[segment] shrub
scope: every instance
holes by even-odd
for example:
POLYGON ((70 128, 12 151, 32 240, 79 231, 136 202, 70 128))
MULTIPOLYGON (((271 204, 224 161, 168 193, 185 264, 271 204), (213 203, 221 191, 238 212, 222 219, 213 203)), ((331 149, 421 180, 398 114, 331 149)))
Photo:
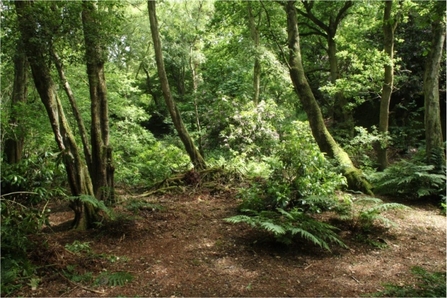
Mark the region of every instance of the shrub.
POLYGON ((250 187, 240 190, 239 196, 242 200, 240 208, 244 214, 225 219, 233 223, 245 222, 254 227, 273 233, 277 240, 289 244, 295 236, 300 236, 325 249, 329 249, 329 242, 344 246, 335 233, 333 226, 313 219, 310 215, 328 210, 335 207, 338 203, 334 192, 345 184, 345 180, 341 175, 336 173, 333 167, 320 151, 312 136, 308 123, 296 121, 290 127, 286 128, 282 141, 277 147, 275 156, 264 159, 269 165, 270 171, 268 175, 254 180, 250 187))
POLYGON ((249 157, 263 155, 269 155, 274 153, 274 149, 279 140, 278 128, 284 117, 283 113, 279 109, 272 99, 267 101, 261 101, 257 106, 251 101, 244 105, 240 110, 236 110, 234 114, 227 125, 220 134, 226 147, 238 154, 244 153, 249 157))
POLYGON ((2 193, 6 193, 12 191, 27 191, 26 195, 27 202, 36 203, 42 201, 49 197, 60 196, 64 196, 65 192, 63 186, 66 180, 64 167, 60 159, 60 155, 46 151, 27 156, 15 164, 3 163, 1 169, 1 175, 2 193))
POLYGON ((29 260, 27 255, 28 251, 34 247, 33 242, 27 237, 39 232, 44 223, 48 223, 47 212, 50 210, 45 207, 41 210, 27 207, 17 202, 9 200, 4 196, 0 198, 1 208, 1 286, 1 295, 8 294, 19 288, 32 278, 35 272, 35 267, 29 260))
POLYGON ((299 122, 297 121, 285 132, 284 139, 278 147, 276 157, 265 158, 265 162, 269 164, 270 173, 265 179, 259 180, 252 185, 249 189, 244 190, 239 194, 242 199, 242 208, 247 209, 262 210, 267 209, 274 210, 277 208, 287 208, 295 206, 299 206, 309 211, 318 212, 322 211, 335 203, 333 196, 336 190, 340 188, 346 184, 344 177, 336 172, 333 166, 320 151, 312 136, 307 122, 299 122))
POLYGON ((358 167, 362 169, 369 169, 373 168, 374 164, 375 155, 375 151, 373 147, 375 143, 379 142, 382 144, 387 141, 391 141, 389 136, 382 136, 377 130, 375 126, 372 127, 372 131, 370 133, 366 128, 359 126, 354 127, 356 133, 354 137, 349 139, 344 139, 340 144, 347 144, 343 146, 346 152, 347 152, 354 164, 358 167))
POLYGON ((127 185, 132 185, 151 184, 169 177, 175 169, 189 166, 190 162, 188 156, 178 147, 156 140, 151 133, 144 129, 140 125, 127 121, 121 121, 115 124, 117 128, 112 135, 111 142, 114 148, 114 158, 116 165, 116 180, 127 185))

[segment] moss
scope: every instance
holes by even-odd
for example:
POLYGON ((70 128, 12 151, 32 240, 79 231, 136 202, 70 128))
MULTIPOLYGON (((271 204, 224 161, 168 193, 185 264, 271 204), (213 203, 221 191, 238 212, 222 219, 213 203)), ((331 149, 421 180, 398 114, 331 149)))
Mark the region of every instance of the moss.
POLYGON ((348 186, 350 189, 357 190, 369 195, 373 195, 372 188, 371 184, 369 183, 363 175, 362 171, 354 167, 347 167, 343 169, 343 174, 346 178, 348 183, 348 186))

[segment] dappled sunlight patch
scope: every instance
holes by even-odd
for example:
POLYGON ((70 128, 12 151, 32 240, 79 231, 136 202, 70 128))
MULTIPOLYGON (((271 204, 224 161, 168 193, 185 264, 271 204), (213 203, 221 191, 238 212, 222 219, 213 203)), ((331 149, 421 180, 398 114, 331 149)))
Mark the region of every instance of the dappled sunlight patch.
POLYGON ((215 268, 217 269, 219 273, 234 275, 238 276, 242 278, 253 278, 258 277, 259 273, 245 269, 241 266, 241 261, 240 261, 236 258, 223 257, 223 258, 216 259, 213 263, 215 268))

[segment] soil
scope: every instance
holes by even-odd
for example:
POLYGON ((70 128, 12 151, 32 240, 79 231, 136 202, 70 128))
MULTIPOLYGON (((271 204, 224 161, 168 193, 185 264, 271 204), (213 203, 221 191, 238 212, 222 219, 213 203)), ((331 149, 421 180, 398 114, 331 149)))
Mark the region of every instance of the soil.
MULTIPOLYGON (((50 218, 51 228, 46 228, 42 235, 35 236, 36 241, 43 244, 31 255, 36 262, 46 266, 39 269, 40 281, 36 287, 26 286, 13 294, 19 296, 61 297, 76 296, 132 297, 217 296, 322 296, 343 297, 364 296, 384 289, 383 284, 390 283, 399 285, 417 283, 410 271, 413 266, 419 266, 431 272, 446 270, 446 219, 435 206, 413 204, 412 209, 403 211, 389 211, 385 215, 396 223, 397 227, 382 229, 368 235, 356 233, 345 229, 341 230, 340 236, 349 248, 333 247, 332 252, 326 251, 303 240, 288 246, 276 243, 272 236, 243 224, 232 224, 225 222, 224 218, 237 214, 238 203, 234 191, 225 191, 214 194, 204 191, 186 189, 184 193, 153 196, 138 198, 150 203, 130 213, 121 203, 115 210, 121 216, 116 221, 105 224, 100 228, 82 232, 70 230, 69 226, 74 214, 62 203, 53 205, 50 218), (106 273, 129 272, 133 278, 128 283, 111 285, 106 273), (74 241, 89 246, 91 251, 70 252, 65 245, 73 245, 74 241), (91 277, 84 280, 72 278, 74 275, 91 277)), ((130 195, 120 194, 123 201, 130 199, 130 195)))

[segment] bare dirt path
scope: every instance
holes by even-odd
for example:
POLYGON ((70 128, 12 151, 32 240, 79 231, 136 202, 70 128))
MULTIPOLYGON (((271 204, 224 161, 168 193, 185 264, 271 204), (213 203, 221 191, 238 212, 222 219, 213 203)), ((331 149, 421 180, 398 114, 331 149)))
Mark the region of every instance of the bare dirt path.
POLYGON ((82 233, 66 230, 67 223, 72 217, 70 210, 62 207, 54 209, 50 219, 53 228, 44 236, 48 241, 48 247, 42 256, 36 253, 36 259, 51 265, 44 273, 37 288, 25 287, 15 294, 19 296, 105 296, 109 297, 202 296, 329 296, 333 297, 366 295, 383 289, 383 283, 408 284, 415 280, 410 271, 411 267, 418 265, 429 271, 446 271, 446 220, 435 207, 413 206, 410 211, 396 211, 387 215, 400 225, 381 234, 380 241, 386 242, 386 247, 378 248, 355 240, 355 235, 345 232, 340 234, 351 249, 336 248, 330 253, 304 242, 294 244, 288 247, 275 243, 272 238, 245 226, 226 223, 223 219, 236 213, 237 202, 230 193, 213 196, 207 193, 192 193, 144 198, 156 205, 154 209, 145 208, 137 212, 138 219, 123 219, 99 229, 82 233), (71 282, 60 273, 71 265, 75 267, 77 273, 95 276, 105 272, 130 272, 134 279, 122 286, 111 286, 107 283, 71 282), (74 254, 63 248, 67 244, 72 244, 74 240, 90 245, 91 253, 74 254), (157 206, 162 206, 165 210, 158 210, 157 206))

